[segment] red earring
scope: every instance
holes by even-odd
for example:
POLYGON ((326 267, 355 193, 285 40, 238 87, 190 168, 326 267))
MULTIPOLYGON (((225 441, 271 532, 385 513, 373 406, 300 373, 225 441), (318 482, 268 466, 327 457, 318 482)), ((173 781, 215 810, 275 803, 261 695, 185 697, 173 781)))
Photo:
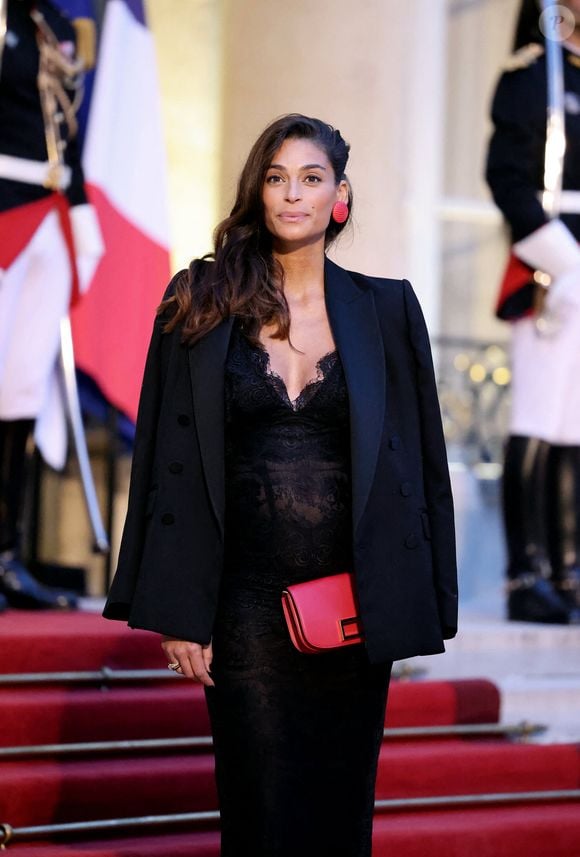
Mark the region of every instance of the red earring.
POLYGON ((349 214, 349 208, 347 203, 342 201, 337 201, 334 205, 332 211, 332 218, 335 222, 340 224, 345 222, 348 218, 349 214))

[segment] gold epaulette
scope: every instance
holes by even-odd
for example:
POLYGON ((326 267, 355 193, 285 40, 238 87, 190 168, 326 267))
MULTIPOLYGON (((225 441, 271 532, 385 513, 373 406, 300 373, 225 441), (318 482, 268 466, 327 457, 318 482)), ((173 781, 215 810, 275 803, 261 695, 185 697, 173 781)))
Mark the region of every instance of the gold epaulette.
POLYGON ((537 43, 532 42, 520 48, 511 55, 504 66, 504 71, 512 71, 527 68, 544 54, 545 50, 543 46, 537 43))
POLYGON ((76 34, 77 40, 76 51, 77 57, 83 61, 85 71, 89 71, 95 66, 96 58, 96 31, 94 21, 88 18, 77 18, 72 21, 76 34))

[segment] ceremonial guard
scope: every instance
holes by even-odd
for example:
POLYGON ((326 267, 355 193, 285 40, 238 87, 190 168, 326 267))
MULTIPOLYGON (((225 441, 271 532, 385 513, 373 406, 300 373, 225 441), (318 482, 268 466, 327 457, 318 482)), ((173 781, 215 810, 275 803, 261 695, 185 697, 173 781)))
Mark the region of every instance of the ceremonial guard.
MULTIPOLYGON (((54 401, 57 394, 54 377, 59 352, 61 319, 67 316, 71 300, 88 277, 103 247, 93 208, 87 202, 77 142, 76 112, 82 93, 83 60, 77 55, 75 28, 50 0, 0 0, 0 608, 7 605, 18 608, 69 608, 75 606, 74 594, 40 584, 21 562, 19 541, 26 443, 33 430, 45 458, 55 466, 61 466, 66 441, 60 436, 60 452, 51 453, 51 434, 56 426, 54 401)), ((89 54, 91 41, 84 40, 89 54)))
POLYGON ((505 453, 503 495, 508 561, 508 618, 515 620, 568 624, 580 622, 580 244, 580 0, 559 0, 567 15, 555 15, 533 0, 526 0, 522 6, 514 51, 499 81, 492 106, 493 133, 489 147, 486 176, 494 198, 511 228, 512 252, 500 291, 496 315, 511 322, 513 379, 511 425, 505 453))

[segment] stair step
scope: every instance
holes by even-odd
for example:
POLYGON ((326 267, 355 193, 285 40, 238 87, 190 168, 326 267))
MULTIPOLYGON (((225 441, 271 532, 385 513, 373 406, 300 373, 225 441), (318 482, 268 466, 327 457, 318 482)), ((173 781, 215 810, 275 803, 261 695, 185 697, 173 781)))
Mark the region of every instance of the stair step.
POLYGON ((129 629, 124 623, 106 620, 98 614, 81 611, 62 613, 8 610, 0 618, 0 674, 26 672, 81 670, 97 670, 104 666, 120 669, 164 668, 166 661, 161 648, 159 635, 148 632, 129 629))
MULTIPOLYGON (((491 806, 474 809, 384 813, 375 815, 373 833, 373 857, 426 857, 471 857, 475 853, 480 857, 512 857, 523 854, 530 857, 579 857, 580 815, 577 802, 556 804, 535 805, 532 814, 528 805, 504 807, 491 806)), ((17 857, 86 857, 150 857, 219 857, 219 833, 215 831, 184 830, 180 832, 153 833, 149 835, 78 841, 16 843, 10 846, 10 852, 17 857)))
POLYGON ((183 754, 119 759, 81 760, 61 762, 53 760, 0 763, 0 819, 14 827, 79 821, 122 816, 187 812, 215 809, 217 805, 214 774, 214 759, 210 754, 194 755, 183 754))
POLYGON ((179 833, 169 833, 138 837, 130 836, 122 838, 81 841, 62 840, 62 844, 48 841, 10 845, 10 852, 20 857, 65 857, 103 857, 160 857, 219 857, 220 833, 215 831, 187 831, 179 833))
MULTIPOLYGON (((14 826, 34 825, 123 816, 187 812, 215 809, 218 805, 215 790, 213 756, 207 753, 193 754, 151 755, 94 759, 18 761, 0 763, 0 819, 14 826)), ((453 739, 448 741, 406 742, 384 745, 381 749, 377 779, 376 800, 437 795, 572 789, 580 787, 580 751, 575 745, 515 745, 494 741, 465 741, 453 739)))
POLYGON ((386 722, 387 727, 433 725, 495 723, 499 722, 500 704, 500 695, 498 689, 491 681, 484 679, 462 679, 439 681, 394 681, 389 688, 386 722))
POLYGON ((526 805, 507 807, 496 806, 471 809, 391 814, 386 813, 375 817, 373 832, 373 857, 427 857, 474 857, 522 857, 580 857, 580 815, 577 802, 552 805, 526 805))
POLYGON ((580 626, 563 626, 493 620, 475 616, 463 609, 460 615, 460 632, 455 639, 446 642, 446 656, 429 656, 407 661, 405 665, 426 667, 431 680, 456 679, 476 675, 487 678, 495 683, 502 694, 502 722, 515 722, 532 717, 551 727, 545 738, 551 741, 580 741, 580 626))
POLYGON ((104 690, 93 688, 46 688, 6 689, 0 690, 0 746, 24 746, 34 744, 68 743, 86 741, 122 740, 200 735, 209 735, 210 728, 203 688, 190 682, 176 680, 168 684, 143 687, 115 687, 104 690))
POLYGON ((376 787, 376 799, 418 796, 461 794, 481 794, 489 792, 512 792, 536 790, 575 789, 580 788, 580 749, 576 744, 542 745, 512 744, 490 740, 462 740, 452 739, 446 742, 435 741, 401 743, 384 746, 381 751, 376 787))
MULTIPOLYGON (((117 686, 107 689, 76 687, 0 688, 0 747, 74 742, 210 735, 210 727, 203 688, 188 681, 176 680, 161 684, 135 687, 117 686)), ((485 681, 472 680, 456 682, 393 682, 390 690, 386 721, 388 727, 460 724, 497 722, 499 710, 499 695, 494 685, 485 681)))

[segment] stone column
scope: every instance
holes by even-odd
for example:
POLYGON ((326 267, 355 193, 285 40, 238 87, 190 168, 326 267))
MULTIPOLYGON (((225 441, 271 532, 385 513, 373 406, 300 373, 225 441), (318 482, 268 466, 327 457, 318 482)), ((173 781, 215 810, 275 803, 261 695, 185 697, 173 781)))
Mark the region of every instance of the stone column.
POLYGON ((202 255, 211 249, 211 237, 217 218, 219 148, 218 137, 220 106, 221 25, 221 0, 148 0, 146 7, 148 21, 154 36, 157 50, 165 137, 169 169, 169 189, 173 269, 177 270, 187 265, 194 256, 202 255))
POLYGON ((221 123, 222 170, 220 188, 221 215, 226 215, 233 199, 237 175, 251 144, 265 125, 281 113, 298 112, 318 116, 339 128, 352 147, 348 171, 355 193, 355 223, 351 234, 343 237, 332 254, 339 263, 370 274, 411 278, 420 296, 432 329, 436 327, 439 289, 438 224, 436 205, 440 187, 446 4, 427 0, 359 0, 292 0, 291 4, 276 0, 224 0, 221 123))

